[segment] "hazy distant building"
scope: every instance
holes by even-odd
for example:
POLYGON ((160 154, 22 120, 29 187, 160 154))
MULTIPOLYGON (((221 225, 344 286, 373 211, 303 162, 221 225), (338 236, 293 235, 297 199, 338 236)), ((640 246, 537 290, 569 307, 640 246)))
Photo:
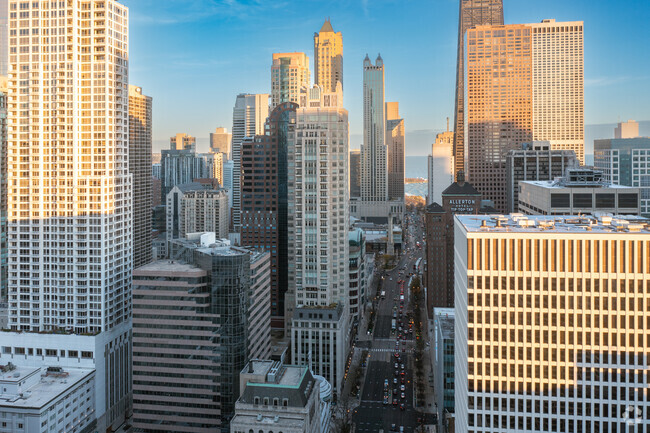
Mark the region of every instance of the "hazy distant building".
POLYGON ((280 104, 286 102, 300 103, 299 97, 301 88, 310 86, 310 80, 309 57, 300 52, 295 52, 291 53, 273 53, 273 57, 271 69, 271 111, 280 104))
POLYGON ((192 182, 197 179, 206 178, 214 178, 215 174, 215 161, 214 154, 197 154, 193 149, 180 149, 178 150, 170 149, 161 150, 162 156, 160 173, 161 177, 161 199, 164 203, 168 194, 174 186, 192 182))
POLYGON ((633 120, 629 120, 626 122, 619 122, 615 130, 615 139, 621 139, 634 138, 639 137, 639 123, 633 120))
POLYGON ((143 95, 142 88, 129 85, 129 170, 132 175, 133 189, 133 254, 134 268, 141 266, 151 261, 151 213, 153 192, 151 171, 152 161, 152 97, 143 95))
POLYGON ((442 193, 454 180, 454 164, 453 149, 454 133, 449 130, 449 119, 447 119, 447 131, 436 135, 436 139, 432 146, 432 152, 428 159, 428 181, 427 206, 433 202, 442 203, 442 193))
POLYGON ((271 298, 270 302, 274 328, 284 328, 285 298, 288 280, 288 141, 294 132, 297 104, 290 101, 279 105, 272 111, 267 121, 266 134, 244 139, 241 145, 242 174, 241 179, 241 245, 264 249, 270 253, 271 261, 271 298))
POLYGON ((232 189, 233 193, 232 218, 233 225, 235 230, 239 231, 241 223, 241 189, 240 185, 241 173, 241 142, 246 137, 251 137, 264 134, 264 125, 269 114, 269 94, 239 94, 236 99, 235 105, 233 111, 232 145, 233 175, 233 180, 232 189))
POLYGON ((603 180, 602 172, 584 168, 568 169, 565 177, 552 181, 525 181, 519 182, 520 187, 519 198, 519 212, 530 215, 593 215, 597 212, 604 213, 630 215, 640 215, 640 209, 639 205, 640 193, 639 188, 623 186, 608 183, 603 180))
POLYGON ((227 132, 227 129, 224 127, 217 127, 214 132, 210 132, 210 152, 215 153, 222 153, 226 155, 226 160, 231 158, 231 148, 232 134, 227 132))
POLYGON ((646 342, 650 339, 650 330, 644 324, 650 320, 650 310, 641 307, 648 302, 647 288, 650 284, 650 232, 646 223, 635 218, 603 216, 599 218, 551 216, 524 217, 513 215, 500 217, 459 215, 455 224, 455 332, 454 339, 455 431, 459 433, 506 431, 529 432, 621 432, 647 430, 649 410, 647 374, 649 366, 646 342))
POLYGON ((521 150, 510 150, 506 157, 506 180, 507 208, 508 212, 518 212, 519 202, 519 181, 544 180, 551 181, 566 174, 566 169, 580 166, 575 153, 571 150, 552 150, 549 141, 535 141, 530 143, 523 143, 521 150))
POLYGON ((337 83, 341 83, 341 90, 343 85, 343 45, 341 32, 334 32, 333 28, 329 19, 327 19, 318 33, 314 33, 314 85, 320 85, 324 92, 329 93, 333 93, 337 91, 337 83))
POLYGON ((465 124, 464 120, 465 100, 465 78, 464 74, 465 52, 465 36, 468 29, 481 25, 504 25, 503 0, 459 0, 459 18, 458 31, 456 77, 454 121, 454 142, 453 146, 454 168, 452 174, 465 170, 465 124))
POLYGON ((405 166, 405 134, 404 119, 399 116, 399 102, 387 102, 385 110, 386 112, 386 136, 387 157, 388 197, 393 200, 404 200, 405 166))
POLYGON ((386 131, 384 67, 382 57, 378 56, 374 66, 366 54, 363 64, 363 95, 364 99, 363 122, 363 144, 361 148, 361 201, 388 201, 387 151, 385 137, 386 131))
POLYGON ((183 133, 179 133, 170 138, 170 149, 175 150, 187 150, 196 151, 196 138, 187 134, 183 133))
MULTIPOLYGON (((594 167, 603 171, 603 180, 615 184, 637 187, 640 189, 640 200, 641 214, 650 216, 650 169, 650 137, 638 137, 636 138, 608 139, 599 139, 594 141, 594 167)), ((629 135, 633 135, 635 131, 627 131, 629 135)), ((624 133, 626 128, 622 128, 624 133)))
POLYGON ((231 223, 232 221, 232 217, 233 195, 233 183, 234 163, 231 159, 223 163, 223 187, 228 191, 229 203, 229 207, 231 210, 231 223))
POLYGON ((453 230, 454 218, 455 214, 478 214, 481 207, 481 194, 470 184, 464 180, 464 176, 462 172, 458 174, 458 180, 447 187, 442 193, 442 205, 434 202, 425 208, 425 253, 426 263, 424 271, 427 297, 427 309, 429 317, 433 317, 433 309, 441 307, 446 308, 452 308, 454 300, 454 258, 453 254, 454 242, 454 234, 453 230))
POLYGON ((355 197, 356 198, 360 197, 361 191, 361 170, 360 166, 361 162, 361 157, 360 150, 354 149, 350 150, 349 159, 350 189, 350 198, 355 197))

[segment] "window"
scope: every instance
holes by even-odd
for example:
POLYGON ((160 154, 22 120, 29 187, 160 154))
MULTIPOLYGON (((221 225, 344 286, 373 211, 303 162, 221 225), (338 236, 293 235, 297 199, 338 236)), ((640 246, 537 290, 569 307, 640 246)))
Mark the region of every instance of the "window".
POLYGON ((638 194, 633 194, 627 193, 625 194, 619 194, 618 197, 618 206, 624 208, 634 208, 638 207, 638 194))
POLYGON ((587 208, 591 208, 593 205, 593 199, 592 194, 589 194, 581 193, 579 194, 574 194, 573 197, 573 206, 576 207, 587 208))
POLYGON ((570 194, 564 194, 554 193, 556 194, 551 194, 551 207, 555 208, 557 207, 562 208, 566 208, 570 207, 570 194))
POLYGON ((615 194, 596 194, 596 208, 614 208, 615 206, 615 194))

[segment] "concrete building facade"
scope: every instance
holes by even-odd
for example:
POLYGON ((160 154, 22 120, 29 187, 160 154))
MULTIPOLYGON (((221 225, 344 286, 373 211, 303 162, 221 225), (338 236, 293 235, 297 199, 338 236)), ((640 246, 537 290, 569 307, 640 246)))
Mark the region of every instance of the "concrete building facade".
POLYGON ((170 138, 170 149, 175 150, 189 150, 195 152, 196 150, 196 138, 188 134, 184 133, 179 133, 170 138))
POLYGON ((361 157, 360 150, 354 149, 350 150, 349 159, 350 188, 350 198, 359 198, 361 194, 361 157))
POLYGON ((231 151, 232 133, 229 133, 225 127, 217 127, 214 132, 210 132, 210 152, 215 153, 221 153, 226 155, 225 160, 231 159, 231 151))
POLYGON ((282 103, 287 102, 300 103, 300 90, 304 87, 310 87, 310 79, 309 58, 305 53, 297 52, 291 53, 273 53, 272 57, 271 76, 271 101, 270 112, 282 103))
POLYGON ((619 122, 615 130, 614 139, 620 139, 635 138, 639 137, 639 123, 633 120, 629 120, 626 122, 619 122))
POLYGON ((363 144, 361 148, 361 199, 368 202, 388 200, 388 159, 386 143, 385 83, 384 66, 382 58, 378 56, 374 65, 366 54, 363 64, 364 113, 363 120, 363 144))
POLYGON ((438 431, 443 432, 454 432, 453 428, 455 408, 454 375, 454 341, 455 317, 453 308, 435 308, 433 313, 434 325, 434 341, 432 347, 434 362, 434 369, 433 373, 434 379, 435 400, 438 410, 438 431))

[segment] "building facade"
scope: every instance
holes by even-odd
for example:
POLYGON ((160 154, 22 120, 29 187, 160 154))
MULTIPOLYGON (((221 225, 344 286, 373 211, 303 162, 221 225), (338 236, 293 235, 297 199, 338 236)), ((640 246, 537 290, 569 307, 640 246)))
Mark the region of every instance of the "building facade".
POLYGON ((620 139, 635 138, 639 137, 639 123, 633 120, 629 120, 626 122, 619 122, 615 130, 615 134, 614 139, 620 139))
POLYGON ((133 258, 134 268, 141 266, 152 260, 151 215, 153 189, 151 172, 152 160, 152 98, 143 94, 140 87, 129 85, 129 169, 132 176, 133 186, 133 258))
POLYGON ((266 120, 269 115, 269 94, 239 94, 236 99, 235 105, 233 111, 232 145, 231 150, 233 163, 232 190, 233 194, 232 207, 232 221, 235 231, 239 231, 241 224, 241 144, 244 138, 264 134, 264 127, 266 120))
POLYGON ((225 154, 225 160, 231 159, 231 149, 232 133, 227 132, 227 128, 223 127, 217 127, 214 132, 210 132, 210 152, 215 153, 220 153, 225 154))
POLYGON ((270 302, 273 328, 284 328, 285 294, 287 289, 288 273, 288 163, 288 139, 294 132, 297 104, 289 102, 278 105, 271 113, 267 122, 267 134, 244 139, 241 146, 242 170, 241 183, 242 193, 241 197, 242 209, 241 244, 257 248, 261 248, 269 252, 271 257, 271 298, 270 302))
POLYGON ((455 104, 454 117, 454 137, 453 147, 454 167, 452 175, 460 171, 465 171, 465 120, 464 116, 465 104, 465 71, 464 67, 465 59, 465 37, 467 30, 480 25, 504 25, 503 0, 459 0, 459 15, 456 74, 455 104))
POLYGON ((354 150, 350 150, 349 159, 350 188, 350 198, 359 198, 361 194, 361 157, 360 150, 352 149, 354 150))
POLYGON ((0 302, 6 303, 8 291, 8 236, 7 203, 7 177, 8 173, 7 142, 8 138, 7 131, 7 98, 8 94, 6 77, 0 77, 0 302))
POLYGON ((454 160, 453 153, 454 133, 449 130, 449 119, 447 119, 447 131, 436 135, 436 139, 432 147, 432 152, 428 159, 428 181, 427 206, 434 202, 442 203, 442 193, 454 180, 454 160))
POLYGON ((640 188, 629 187, 606 183, 602 178, 602 172, 589 169, 568 169, 566 177, 551 181, 520 181, 519 206, 519 212, 530 215, 575 215, 603 213, 631 215, 640 215, 640 188))
POLYGON ((304 87, 310 87, 310 80, 309 57, 304 53, 295 52, 291 53, 273 53, 271 71, 271 111, 284 102, 300 103, 300 90, 304 87))
POLYGON ((350 320, 354 325, 360 322, 364 314, 368 287, 371 276, 367 265, 366 256, 366 249, 365 234, 361 228, 350 229, 349 236, 349 294, 348 298, 350 311, 350 320))
POLYGON ((88 366, 96 370, 94 411, 98 432, 119 427, 130 410, 131 280, 133 259, 132 204, 132 176, 129 171, 128 100, 128 8, 114 0, 65 2, 20 2, 11 0, 9 4, 9 27, 19 34, 52 35, 88 34, 73 44, 58 44, 47 38, 11 38, 9 42, 8 131, 7 151, 9 160, 18 162, 7 167, 8 242, 8 282, 9 326, 15 333, 4 333, 2 338, 5 354, 21 352, 20 348, 30 348, 21 356, 24 364, 30 366, 88 366), (61 15, 66 19, 23 19, 32 15, 38 17, 61 15), (20 104, 30 104, 31 110, 19 110, 20 104), (103 105, 112 108, 104 113, 103 105))
POLYGON ((540 142, 525 143, 520 150, 509 151, 506 157, 506 179, 507 211, 512 212, 518 211, 519 205, 519 181, 536 181, 541 180, 552 181, 557 178, 565 176, 568 168, 579 167, 579 162, 573 150, 552 150, 550 142, 546 141, 540 142))
POLYGON ((188 134, 184 133, 179 133, 170 138, 170 149, 175 150, 189 150, 195 152, 196 150, 196 138, 188 134))
POLYGON ((647 374, 649 366, 646 346, 650 332, 643 324, 649 319, 647 292, 650 282, 650 265, 648 261, 650 234, 647 224, 616 217, 575 217, 469 216, 456 216, 455 315, 455 396, 456 432, 518 431, 615 432, 647 430, 649 409, 647 374))
POLYGON ((379 55, 374 65, 366 54, 363 64, 364 73, 363 78, 364 99, 363 134, 363 144, 361 148, 361 201, 388 201, 388 195, 388 158, 386 145, 385 80, 383 59, 379 55))
POLYGON ((168 194, 174 186, 193 182, 198 179, 213 178, 215 175, 215 154, 197 154, 194 150, 188 149, 170 149, 161 151, 162 156, 160 173, 161 177, 161 201, 164 203, 168 194))
POLYGON ((405 134, 404 119, 399 116, 399 102, 387 102, 385 110, 386 114, 386 132, 387 162, 388 197, 392 200, 404 200, 405 154, 405 134))
MULTIPOLYGON (((637 137, 635 138, 609 139, 600 139, 594 140, 594 167, 603 172, 603 180, 610 183, 621 185, 636 187, 640 189, 640 200, 641 214, 650 217, 650 137, 637 137)), ((623 130, 619 135, 633 135, 635 130, 630 131, 624 124, 618 127, 623 130)), ((638 123, 636 128, 638 132, 638 123)))
POLYGON ((433 313, 434 323, 434 341, 432 346, 433 356, 433 369, 435 396, 435 400, 438 410, 438 431, 443 432, 454 432, 453 427, 455 408, 454 377, 454 339, 455 317, 453 308, 435 308, 433 313))
POLYGON ((337 91, 337 83, 341 83, 341 89, 343 85, 343 45, 341 32, 334 32, 333 28, 329 19, 327 19, 318 33, 314 33, 314 84, 319 86, 327 93, 333 93, 337 91))

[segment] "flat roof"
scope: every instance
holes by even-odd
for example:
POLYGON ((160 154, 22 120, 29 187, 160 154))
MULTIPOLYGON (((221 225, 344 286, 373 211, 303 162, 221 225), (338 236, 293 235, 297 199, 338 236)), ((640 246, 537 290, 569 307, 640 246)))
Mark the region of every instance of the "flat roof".
POLYGON ((275 414, 272 416, 267 416, 261 415, 261 419, 254 415, 240 414, 236 414, 230 423, 236 425, 243 424, 247 425, 253 424, 263 426, 263 428, 268 428, 268 426, 277 426, 277 428, 292 428, 299 429, 304 431, 305 425, 305 421, 294 417, 291 418, 285 417, 280 413, 278 413, 278 422, 275 421, 275 414))
POLYGON ((0 394, 0 408, 4 407, 19 408, 23 409, 30 408, 41 409, 53 400, 70 389, 76 387, 81 382, 94 374, 95 369, 77 368, 64 368, 64 372, 68 376, 63 376, 45 375, 46 368, 18 367, 14 370, 0 375, 0 383, 5 380, 12 380, 16 382, 21 380, 25 380, 25 377, 32 374, 37 374, 41 375, 40 380, 33 386, 28 389, 23 389, 23 397, 6 394, 0 394), (21 376, 15 377, 17 373, 21 376))
POLYGON ((190 272, 201 272, 206 273, 202 269, 192 265, 176 260, 165 259, 161 259, 147 264, 138 268, 133 272, 181 272, 185 273, 190 272))
POLYGON ((562 216, 512 214, 508 215, 457 215, 456 218, 468 232, 490 232, 494 233, 505 232, 523 232, 582 233, 586 232, 619 234, 626 233, 641 235, 650 235, 650 220, 639 216, 631 215, 601 215, 596 217, 592 216, 574 216, 570 215, 562 216))
POLYGON ((638 190, 638 187, 633 187, 621 185, 604 183, 602 184, 570 184, 572 183, 565 184, 555 181, 520 181, 519 184, 529 184, 545 188, 554 189, 599 189, 633 189, 638 190))

